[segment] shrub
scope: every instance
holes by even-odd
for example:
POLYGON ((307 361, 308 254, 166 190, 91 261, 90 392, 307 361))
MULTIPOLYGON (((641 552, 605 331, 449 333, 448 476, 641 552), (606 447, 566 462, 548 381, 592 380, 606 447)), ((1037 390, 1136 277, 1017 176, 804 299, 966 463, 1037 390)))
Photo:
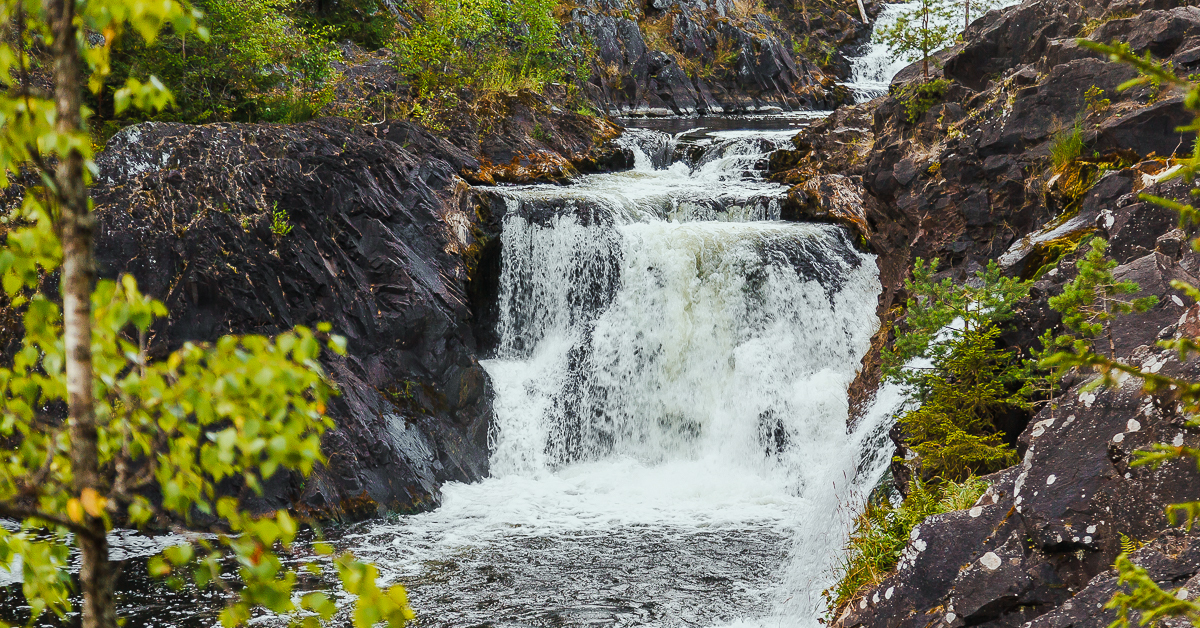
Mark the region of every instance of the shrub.
POLYGON ((271 214, 271 227, 272 233, 278 236, 286 236, 292 231, 293 227, 290 223, 287 211, 279 208, 277 201, 273 207, 271 214))
POLYGON ((995 419, 1022 405, 1020 398, 1009 391, 1018 380, 1020 364, 1013 352, 996 350, 996 341, 1001 331, 993 325, 963 335, 951 341, 954 347, 945 357, 934 362, 920 406, 903 414, 898 421, 909 446, 916 455, 922 477, 959 480, 1000 470, 1017 462, 1016 454, 995 427, 995 419))
POLYGON ((428 0, 421 11, 421 20, 396 41, 397 68, 411 79, 416 98, 437 99, 462 87, 488 87, 519 86, 540 90, 544 83, 559 80, 568 74, 567 69, 581 51, 580 47, 560 45, 559 26, 552 13, 556 4, 555 0, 527 0, 519 3, 502 0, 428 0))
MULTIPOLYGON (((292 17, 297 0, 198 0, 196 6, 206 14, 204 21, 212 35, 207 42, 186 34, 172 34, 161 37, 152 47, 134 35, 117 44, 110 85, 123 84, 127 76, 153 75, 159 77, 173 92, 177 106, 156 118, 199 123, 217 121, 263 121, 296 122, 311 118, 333 99, 333 89, 338 77, 332 65, 342 57, 329 40, 332 32, 328 27, 306 32, 292 17)), ((111 111, 111 102, 101 99, 101 112, 111 111)))
POLYGON ((1094 85, 1086 90, 1084 96, 1087 109, 1092 112, 1098 114, 1103 113, 1109 109, 1111 105, 1110 99, 1104 97, 1106 91, 1094 85))
POLYGON ((1004 442, 995 426, 995 419, 1009 412, 1023 409, 1026 405, 1020 395, 1022 366, 1015 353, 997 348, 999 325, 1011 318, 1014 304, 1028 293, 1029 282, 1003 277, 994 262, 976 275, 975 282, 933 281, 939 263, 916 259, 912 279, 905 283, 909 296, 905 318, 891 349, 883 351, 884 376, 905 386, 910 407, 899 419, 905 441, 917 457, 909 462, 917 478, 932 480, 962 480, 972 475, 991 472, 1017 462, 1012 448, 1004 442))
POLYGON ((944 98, 946 92, 950 85, 950 81, 943 79, 921 83, 911 83, 901 88, 897 95, 897 99, 903 104, 907 121, 915 124, 923 114, 944 98))
POLYGON ((970 508, 987 489, 987 483, 977 478, 969 478, 961 482, 924 483, 914 482, 906 499, 898 505, 894 505, 886 497, 870 501, 863 512, 855 519, 853 530, 847 540, 845 557, 835 569, 836 583, 823 592, 831 619, 845 605, 853 601, 864 588, 878 585, 896 568, 902 552, 909 541, 912 529, 931 515, 970 508))

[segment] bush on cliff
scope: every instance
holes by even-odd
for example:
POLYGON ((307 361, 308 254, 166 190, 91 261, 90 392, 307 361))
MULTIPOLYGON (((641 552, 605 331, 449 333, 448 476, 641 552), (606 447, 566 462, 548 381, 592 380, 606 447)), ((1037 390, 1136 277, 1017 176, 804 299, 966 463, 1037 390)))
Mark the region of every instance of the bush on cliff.
POLYGON ((448 98, 460 88, 513 90, 527 88, 537 91, 547 82, 562 80, 575 59, 583 51, 560 42, 559 25, 553 14, 557 0, 525 0, 521 2, 502 0, 424 0, 416 9, 422 18, 394 42, 398 69, 409 78, 416 98, 448 98))
POLYGON ((903 550, 909 541, 912 529, 926 518, 932 515, 971 507, 987 488, 987 484, 977 478, 967 478, 962 483, 951 482, 929 483, 914 482, 907 497, 897 505, 884 496, 868 502, 863 512, 856 517, 846 545, 846 555, 835 569, 836 583, 822 593, 828 605, 828 615, 831 620, 844 605, 856 599, 862 589, 876 586, 897 567, 903 550))
POLYGON ((331 27, 312 24, 306 28, 293 16, 299 12, 296 0, 197 0, 195 7, 203 12, 209 35, 207 41, 193 33, 170 31, 149 46, 144 38, 135 35, 116 42, 113 55, 113 72, 97 104, 101 116, 118 119, 113 95, 129 76, 156 76, 172 90, 175 106, 149 116, 154 119, 198 123, 221 121, 248 121, 299 122, 315 116, 334 98, 333 89, 338 77, 332 66, 342 55, 329 39, 331 27))
POLYGON ((1000 325, 1011 317, 1015 303, 1028 293, 1028 283, 1002 276, 994 262, 971 281, 958 283, 947 277, 938 283, 933 278, 939 264, 918 259, 906 288, 909 294, 904 320, 891 349, 884 351, 884 376, 905 386, 911 407, 898 419, 905 441, 917 457, 909 463, 916 477, 934 481, 945 479, 957 481, 998 470, 1015 462, 1015 454, 996 428, 995 419, 1005 414, 1026 407, 1020 395, 1022 366, 1014 352, 997 348, 1000 325))

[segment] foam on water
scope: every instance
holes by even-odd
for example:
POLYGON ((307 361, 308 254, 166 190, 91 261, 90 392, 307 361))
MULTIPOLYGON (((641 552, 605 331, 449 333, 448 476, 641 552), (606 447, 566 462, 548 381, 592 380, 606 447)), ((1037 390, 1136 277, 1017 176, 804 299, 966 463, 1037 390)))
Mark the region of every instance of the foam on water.
POLYGON ((881 40, 881 34, 895 23, 898 17, 918 6, 916 2, 908 3, 886 4, 874 22, 871 39, 863 56, 851 58, 851 80, 846 84, 854 95, 857 102, 864 102, 886 94, 892 78, 914 61, 908 57, 894 53, 881 40))
POLYGON ((491 479, 443 487, 443 505, 433 512, 360 526, 340 542, 384 566, 386 576, 408 583, 415 609, 433 625, 718 625, 736 622, 777 626, 816 626, 820 597, 845 536, 846 507, 877 483, 888 463, 886 436, 894 401, 885 393, 853 430, 847 430, 847 391, 878 324, 874 308, 880 287, 873 257, 856 251, 840 226, 776 222, 780 188, 763 183, 755 168, 786 136, 740 132, 691 149, 692 156, 667 164, 661 155, 679 149, 675 137, 642 133, 628 141, 639 157, 635 172, 591 176, 574 186, 509 188, 504 223, 498 356, 484 363, 496 390, 491 479))

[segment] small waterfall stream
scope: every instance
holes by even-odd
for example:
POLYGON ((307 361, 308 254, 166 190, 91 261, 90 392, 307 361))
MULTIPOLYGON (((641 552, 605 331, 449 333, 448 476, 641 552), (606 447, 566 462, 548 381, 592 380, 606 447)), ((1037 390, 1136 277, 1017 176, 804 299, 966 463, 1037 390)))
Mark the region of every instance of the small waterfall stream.
POLYGON ((865 102, 886 94, 892 78, 912 62, 907 57, 892 52, 888 46, 881 41, 880 35, 886 29, 894 25, 899 15, 917 8, 918 2, 886 4, 874 21, 871 40, 862 56, 850 59, 852 71, 851 81, 846 84, 854 95, 857 102, 865 102))
POLYGON ((795 130, 729 130, 675 133, 632 129, 624 139, 639 157, 634 171, 590 176, 571 186, 504 187, 499 350, 485 365, 496 391, 491 478, 477 484, 444 486, 444 503, 437 511, 350 528, 338 543, 381 565, 389 578, 405 582, 423 626, 678 626, 747 625, 816 627, 822 591, 845 535, 846 507, 877 483, 888 463, 889 398, 847 431, 847 390, 878 323, 874 310, 880 287, 873 258, 856 250, 840 226, 779 222, 782 189, 759 176, 767 155, 788 140, 795 130))

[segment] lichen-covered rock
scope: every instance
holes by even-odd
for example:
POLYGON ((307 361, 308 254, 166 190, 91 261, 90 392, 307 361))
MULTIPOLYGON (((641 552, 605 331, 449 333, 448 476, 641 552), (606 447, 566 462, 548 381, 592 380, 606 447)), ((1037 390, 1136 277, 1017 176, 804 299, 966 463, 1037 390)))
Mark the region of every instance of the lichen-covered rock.
POLYGON ((329 407, 337 425, 322 442, 330 462, 305 483, 277 473, 258 504, 262 508, 290 507, 319 516, 371 516, 382 510, 416 510, 436 506, 441 482, 477 480, 487 473, 487 435, 491 420, 489 380, 476 359, 467 287, 480 246, 478 218, 456 171, 472 158, 404 127, 356 126, 344 120, 328 119, 294 126, 226 124, 198 126, 146 122, 118 133, 100 156, 96 188, 97 256, 102 277, 131 272, 145 292, 164 301, 172 316, 154 325, 149 338, 151 354, 158 357, 186 341, 211 341, 224 334, 273 333, 326 320, 349 341, 346 357, 326 356, 323 363, 342 394, 329 407), (394 138, 427 143, 427 154, 413 154, 394 138))
MULTIPOLYGON (((940 53, 947 85, 943 97, 924 110, 898 90, 869 103, 840 111, 796 137, 793 149, 771 157, 775 180, 809 184, 806 206, 818 208, 839 198, 862 198, 866 244, 877 254, 883 288, 878 312, 886 320, 906 296, 903 285, 914 257, 941 259, 941 276, 964 281, 995 260, 1011 275, 1037 279, 1000 340, 1006 348, 1028 352, 1044 329, 1062 332, 1061 318, 1047 303, 1075 275, 1080 241, 1093 233, 1109 239, 1116 279, 1133 281, 1159 302, 1146 313, 1115 318, 1096 347, 1146 371, 1200 378, 1200 358, 1183 364, 1157 341, 1200 332, 1200 307, 1172 284, 1200 282, 1200 255, 1192 251, 1175 213, 1140 199, 1143 192, 1191 203, 1194 184, 1172 178, 1171 153, 1189 152, 1196 135, 1176 128, 1192 121, 1176 93, 1146 85, 1122 92, 1115 88, 1137 74, 1127 66, 1110 62, 1075 42, 1087 23, 1092 41, 1126 41, 1136 50, 1169 59, 1183 76, 1200 70, 1200 11, 1163 1, 1031 0, 977 19, 959 45, 940 53), (817 183, 835 176, 862 189, 816 197, 817 183), (1078 157, 1051 149, 1076 131, 1084 146, 1078 157)), ((990 496, 967 512, 939 515, 920 525, 897 572, 841 610, 835 622, 843 628, 1066 626, 1105 626, 1111 617, 1097 609, 1116 588, 1111 566, 1124 536, 1143 541, 1159 537, 1169 526, 1163 510, 1169 503, 1200 500, 1200 477, 1192 461, 1176 461, 1157 468, 1131 465, 1134 451, 1161 442, 1193 447, 1200 443, 1200 431, 1188 426, 1170 392, 1150 397, 1132 376, 1113 389, 1095 388, 1092 373, 1070 376, 1053 404, 1007 418, 998 426, 1023 459, 1019 465, 994 475, 990 496)), ((880 348, 888 341, 885 325, 851 392, 856 405, 871 396, 880 348)), ((1191 562, 1163 552, 1181 571, 1164 580, 1178 585, 1197 573, 1191 562)), ((902 455, 903 434, 892 432, 902 455)), ((899 81, 918 76, 911 68, 899 81)))

